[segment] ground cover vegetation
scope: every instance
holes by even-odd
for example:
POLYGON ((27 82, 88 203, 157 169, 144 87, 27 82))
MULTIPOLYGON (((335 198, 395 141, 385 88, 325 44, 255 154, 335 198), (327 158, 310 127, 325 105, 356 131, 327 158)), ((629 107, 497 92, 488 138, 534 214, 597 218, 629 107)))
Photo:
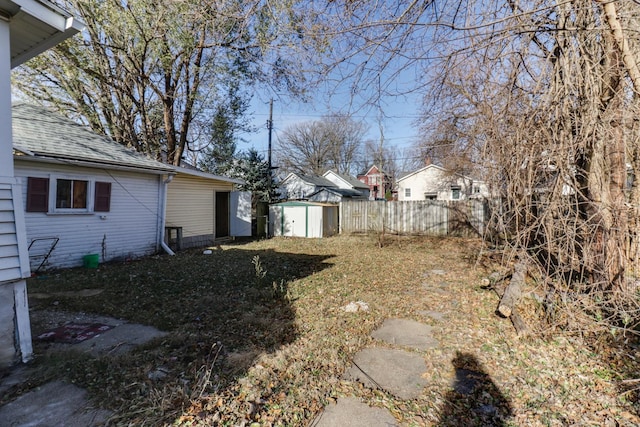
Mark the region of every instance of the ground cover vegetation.
MULTIPOLYGON (((404 425, 480 425, 476 401, 485 402, 510 415, 502 425, 637 425, 640 421, 635 388, 638 369, 633 335, 603 334, 588 327, 599 319, 584 319, 580 331, 569 332, 552 326, 533 330, 528 336, 518 336, 509 321, 495 315, 498 297, 483 280, 499 265, 500 255, 487 249, 479 239, 386 237, 382 243, 372 236, 343 236, 326 239, 274 239, 220 246, 208 256, 197 250, 102 266, 98 269, 75 269, 48 273, 30 280, 31 308, 34 333, 55 325, 69 312, 107 315, 151 325, 169 333, 125 355, 93 358, 74 351, 50 352, 46 343, 35 341, 36 355, 30 380, 3 396, 4 402, 49 379, 62 378, 87 388, 97 404, 114 410, 113 425, 307 425, 324 406, 343 396, 354 396, 373 406, 385 407, 404 425), (428 385, 417 399, 404 401, 380 390, 371 390, 342 377, 356 352, 374 343, 370 335, 387 318, 408 318, 432 325, 439 346, 424 353, 428 385), (489 386, 469 396, 456 394, 450 386, 457 368, 481 372, 489 386), (342 308, 354 300, 367 303, 369 311, 347 312, 342 308), (84 297, 67 292, 99 288, 103 293, 84 297), (149 376, 161 369, 162 377, 149 376)), ((527 282, 531 297, 521 300, 523 318, 532 325, 535 315, 544 312, 534 296, 543 289, 541 283, 527 282)))

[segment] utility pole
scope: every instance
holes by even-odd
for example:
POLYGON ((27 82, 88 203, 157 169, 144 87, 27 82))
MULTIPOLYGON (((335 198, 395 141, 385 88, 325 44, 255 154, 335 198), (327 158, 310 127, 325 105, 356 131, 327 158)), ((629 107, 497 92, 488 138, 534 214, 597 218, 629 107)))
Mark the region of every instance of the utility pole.
POLYGON ((268 131, 268 157, 269 175, 271 181, 272 159, 272 140, 273 118, 273 98, 271 98, 270 103, 270 107, 269 118, 267 123, 268 131))

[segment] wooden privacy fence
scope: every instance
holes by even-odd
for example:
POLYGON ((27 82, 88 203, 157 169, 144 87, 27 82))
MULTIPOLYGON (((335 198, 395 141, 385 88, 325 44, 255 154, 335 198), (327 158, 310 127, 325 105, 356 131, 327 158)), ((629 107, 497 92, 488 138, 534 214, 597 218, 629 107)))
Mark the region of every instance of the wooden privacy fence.
POLYGON ((420 201, 370 201, 348 200, 340 202, 340 232, 345 234, 358 233, 385 232, 395 234, 418 235, 483 235, 489 217, 487 202, 483 200, 439 201, 430 200, 420 201))

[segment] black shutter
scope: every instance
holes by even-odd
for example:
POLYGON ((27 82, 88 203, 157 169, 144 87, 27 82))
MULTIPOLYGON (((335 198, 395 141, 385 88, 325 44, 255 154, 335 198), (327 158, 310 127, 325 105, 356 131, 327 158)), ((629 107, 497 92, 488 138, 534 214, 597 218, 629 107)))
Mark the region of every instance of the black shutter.
POLYGON ((95 182, 94 212, 110 212, 110 206, 111 183, 107 182, 95 182))
POLYGON ((28 177, 27 190, 27 201, 26 212, 48 212, 49 178, 40 178, 28 177))

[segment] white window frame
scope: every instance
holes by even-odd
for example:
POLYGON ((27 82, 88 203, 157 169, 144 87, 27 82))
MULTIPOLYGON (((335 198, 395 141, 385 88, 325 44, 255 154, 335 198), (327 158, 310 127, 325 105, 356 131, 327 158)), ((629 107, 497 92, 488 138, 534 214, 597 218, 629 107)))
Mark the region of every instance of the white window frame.
POLYGON ((404 191, 404 196, 405 198, 409 198, 413 197, 411 195, 411 188, 405 188, 404 191))
POLYGON ((451 199, 454 200, 461 200, 462 198, 462 190, 461 186, 457 185, 453 185, 452 187, 451 185, 451 199), (455 198, 456 192, 458 197, 456 197, 455 198))
POLYGON ((49 205, 48 214, 92 214, 94 211, 94 196, 96 179, 88 176, 60 174, 53 174, 49 176, 49 205), (63 180, 82 181, 86 181, 87 185, 86 208, 56 208, 57 196, 57 192, 58 180, 63 180))

